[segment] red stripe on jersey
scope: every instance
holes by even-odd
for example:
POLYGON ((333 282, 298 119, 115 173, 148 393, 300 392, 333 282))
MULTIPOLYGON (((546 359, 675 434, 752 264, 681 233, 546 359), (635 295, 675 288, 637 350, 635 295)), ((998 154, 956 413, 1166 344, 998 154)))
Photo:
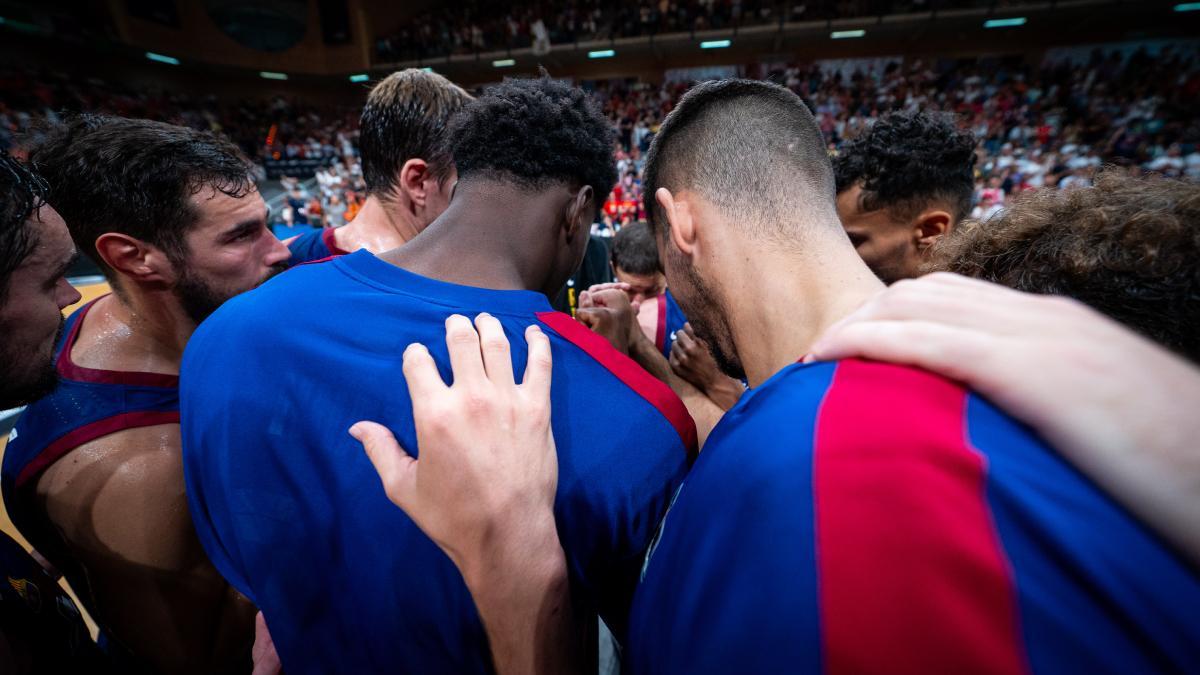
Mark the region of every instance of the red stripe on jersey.
POLYGON ((818 415, 814 461, 814 487, 820 609, 826 673, 1025 673, 1028 669, 1019 629, 1014 581, 985 499, 986 460, 967 443, 965 420, 967 394, 961 387, 925 372, 906 367, 854 360, 840 361, 818 415))
POLYGON ((665 293, 660 295, 656 299, 658 304, 656 338, 656 347, 661 353, 666 345, 667 307, 666 297, 665 293))
POLYGON ((55 440, 39 453, 18 475, 14 485, 19 488, 42 472, 70 451, 82 445, 112 433, 125 430, 171 423, 178 424, 180 417, 178 411, 139 411, 118 414, 74 429, 55 440))
POLYGON ((555 312, 538 312, 537 318, 556 333, 580 348, 658 410, 674 428, 680 437, 688 454, 689 462, 693 461, 698 451, 697 434, 695 424, 683 403, 666 384, 656 379, 627 356, 614 349, 609 342, 566 314, 555 312))
POLYGON ((347 255, 351 252, 341 249, 336 243, 335 233, 335 228, 326 228, 322 233, 321 238, 323 243, 331 254, 329 257, 336 257, 342 255, 347 255))

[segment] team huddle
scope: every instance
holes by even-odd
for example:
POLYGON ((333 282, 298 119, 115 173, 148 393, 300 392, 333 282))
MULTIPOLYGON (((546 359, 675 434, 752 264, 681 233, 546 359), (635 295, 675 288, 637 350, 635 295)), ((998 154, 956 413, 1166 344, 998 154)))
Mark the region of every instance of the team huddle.
MULTIPOLYGON (((975 140, 938 113, 892 113, 832 159, 809 107, 787 88, 743 79, 698 83, 679 101, 653 140, 643 176, 647 222, 623 227, 611 245, 615 282, 586 290, 573 317, 549 304, 579 266, 603 201, 616 181, 612 127, 583 90, 547 78, 505 81, 476 98, 436 73, 397 72, 373 87, 361 120, 361 159, 370 197, 350 225, 278 241, 242 153, 221 137, 163 123, 98 115, 74 116, 28 142, 28 160, 0 159, 1 409, 28 403, 3 452, 3 501, 16 527, 76 592, 101 633, 94 643, 61 592, 56 615, 1 623, 16 672, 374 673, 594 672, 601 651, 630 673, 831 672, 1182 672, 1200 665, 1200 543, 1195 534, 1194 405, 1200 401, 1200 186, 1180 181, 1102 173, 1094 187, 1030 194, 984 222, 971 222, 975 140), (92 258, 113 290, 62 318, 79 296, 64 279, 74 255, 92 258), (596 644, 601 621, 612 645, 596 644)), ((0 556, 5 570, 30 563, 18 549, 0 556)))

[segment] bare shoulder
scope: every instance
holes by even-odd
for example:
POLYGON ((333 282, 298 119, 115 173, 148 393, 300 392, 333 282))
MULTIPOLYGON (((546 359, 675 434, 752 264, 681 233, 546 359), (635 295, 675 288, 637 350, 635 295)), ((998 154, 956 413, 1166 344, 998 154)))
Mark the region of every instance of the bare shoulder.
POLYGON ((78 554, 90 552, 116 554, 118 558, 159 569, 187 569, 203 557, 192 530, 185 494, 178 424, 165 424, 115 432, 75 448, 46 471, 37 483, 38 499, 55 528, 78 554))

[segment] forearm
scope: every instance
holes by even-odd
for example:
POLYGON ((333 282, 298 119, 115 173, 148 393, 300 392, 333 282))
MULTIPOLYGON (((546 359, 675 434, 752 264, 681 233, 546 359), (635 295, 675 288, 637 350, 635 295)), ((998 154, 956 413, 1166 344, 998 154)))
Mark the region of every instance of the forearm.
POLYGON ((668 361, 649 340, 639 340, 630 346, 630 356, 643 368, 656 378, 667 384, 682 401, 696 424, 698 445, 702 448, 708 435, 726 411, 707 395, 689 382, 675 374, 668 361))
POLYGON ((745 391, 743 384, 739 381, 723 374, 718 374, 714 381, 704 388, 704 392, 713 403, 722 410, 727 411, 735 405, 745 391))
POLYGON ((529 529, 518 538, 498 537, 496 546, 459 563, 487 632, 497 675, 581 673, 582 637, 572 612, 565 557, 550 516, 550 525, 529 529))

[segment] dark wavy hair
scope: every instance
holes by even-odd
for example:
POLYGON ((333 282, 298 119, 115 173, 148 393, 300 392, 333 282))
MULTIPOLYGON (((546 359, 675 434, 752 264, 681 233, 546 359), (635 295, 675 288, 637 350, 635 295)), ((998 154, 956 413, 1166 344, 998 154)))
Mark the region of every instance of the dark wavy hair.
POLYGON ((32 252, 37 242, 37 234, 30 222, 33 215, 46 201, 49 186, 32 168, 20 161, 0 152, 0 302, 6 300, 10 276, 32 252))
POLYGON ((836 189, 839 194, 861 181, 863 192, 862 206, 865 210, 888 209, 901 219, 914 216, 933 202, 943 202, 950 206, 956 221, 965 218, 972 209, 976 140, 969 131, 959 129, 951 113, 897 111, 884 115, 864 134, 846 143, 833 160, 836 189))
POLYGON ((930 268, 955 272, 1029 292, 1070 296, 1195 361, 1200 359, 1200 184, 1157 177, 1133 178, 1116 168, 1098 174, 1094 187, 1059 190, 1048 188, 1021 194, 1001 212, 982 223, 970 222, 934 247, 930 268))
POLYGON ((80 115, 50 130, 31 150, 31 158, 50 187, 49 202, 63 217, 79 250, 93 259, 106 274, 111 272, 96 252, 95 241, 104 232, 120 232, 158 246, 177 261, 186 256, 185 234, 199 217, 189 200, 192 196, 208 187, 237 199, 256 190, 248 161, 230 141, 206 132, 154 121, 95 115, 80 115))
POLYGON ((566 184, 576 188, 593 187, 597 211, 617 179, 613 155, 614 132, 594 101, 583 90, 543 76, 539 78, 512 80, 490 88, 481 97, 470 103, 452 120, 449 133, 451 149, 461 182, 477 178, 506 180, 534 189, 541 189, 553 184, 566 184))

